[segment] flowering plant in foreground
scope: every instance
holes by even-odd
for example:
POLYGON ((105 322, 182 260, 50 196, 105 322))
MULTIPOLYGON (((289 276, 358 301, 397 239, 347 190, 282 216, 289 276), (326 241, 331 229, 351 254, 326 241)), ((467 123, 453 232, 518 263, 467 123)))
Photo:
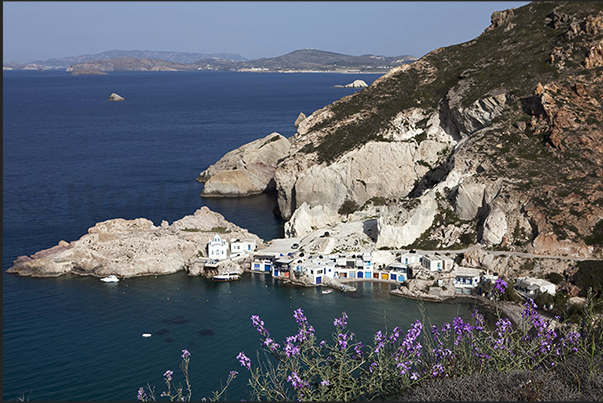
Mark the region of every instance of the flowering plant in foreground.
MULTIPOLYGON (((294 310, 294 316, 298 332, 288 337, 280 344, 273 340, 263 321, 256 315, 251 316, 252 324, 260 335, 263 358, 257 353, 257 362, 253 362, 243 351, 235 357, 249 374, 251 400, 364 400, 400 398, 413 387, 434 379, 511 371, 548 370, 557 366, 573 355, 592 363, 603 354, 603 333, 601 316, 593 316, 592 296, 587 299, 587 306, 591 310, 578 332, 571 327, 560 324, 556 326, 538 314, 534 302, 528 299, 524 305, 521 323, 514 328, 509 319, 498 317, 493 329, 488 328, 482 315, 475 310, 469 323, 457 316, 451 323, 428 326, 417 319, 405 332, 397 326, 390 333, 377 331, 374 336, 372 346, 361 343, 347 328, 347 316, 345 312, 333 322, 335 328, 330 343, 325 340, 317 341, 314 330, 301 309, 294 310)), ((173 393, 171 387, 173 372, 169 370, 163 375, 168 389, 160 395, 175 400, 190 400, 191 390, 188 381, 188 361, 191 354, 183 350, 181 369, 185 376, 188 393, 183 395, 181 386, 173 393)), ((139 389, 138 396, 139 400, 155 400, 151 386, 139 389)), ((214 392, 214 401, 219 399, 238 372, 231 371, 226 385, 221 392, 214 392)), ((498 292, 503 292, 506 284, 500 283, 498 292)), ((600 370, 590 365, 590 373, 600 370)))
MULTIPOLYGON (((171 401, 191 401, 192 393, 188 370, 191 354, 187 349, 183 349, 181 357, 182 359, 180 366, 182 372, 185 378, 186 386, 186 394, 183 393, 183 387, 181 383, 177 387, 172 384, 174 371, 168 369, 163 375, 167 389, 160 394, 160 397, 167 397, 171 401)), ((155 401, 155 388, 147 384, 147 388, 141 387, 139 388, 137 398, 142 401, 155 401)), ((214 392, 214 400, 218 400, 222 395, 238 373, 237 371, 231 371, 228 377, 227 382, 223 389, 219 392, 214 392)), ((200 400, 207 400, 204 398, 200 400)))

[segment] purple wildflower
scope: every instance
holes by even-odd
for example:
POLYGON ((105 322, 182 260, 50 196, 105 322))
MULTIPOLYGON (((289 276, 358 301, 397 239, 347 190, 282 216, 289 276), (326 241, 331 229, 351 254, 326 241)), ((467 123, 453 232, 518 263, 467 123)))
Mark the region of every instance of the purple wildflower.
POLYGON ((511 332, 512 328, 512 324, 510 320, 506 318, 498 319, 496 323, 496 331, 499 339, 494 339, 494 349, 508 349, 506 345, 508 341, 505 337, 506 334, 511 332))
POLYGON ((292 357, 300 354, 300 347, 289 342, 286 343, 284 350, 287 356, 288 357, 292 357))
POLYGON ((346 320, 348 317, 345 311, 343 313, 341 318, 336 318, 333 323, 335 327, 340 328, 345 328, 347 325, 347 320, 346 320))
POLYGON ((407 332, 406 336, 402 341, 395 358, 399 360, 400 356, 407 357, 413 355, 420 356, 420 352, 422 348, 421 344, 417 340, 422 330, 422 324, 418 319, 411 327, 407 332))
POLYGON ((420 375, 417 373, 415 372, 414 371, 410 377, 411 380, 415 380, 419 379, 420 375))
POLYGON ((140 387, 138 391, 137 399, 143 401, 145 401, 147 397, 147 396, 144 390, 144 387, 140 387))
POLYGON ((374 353, 379 353, 380 349, 384 347, 385 343, 385 337, 382 333, 381 331, 377 331, 377 332, 374 337, 374 340, 376 345, 374 351, 374 353))
POLYGON ((506 290, 508 284, 506 281, 499 277, 496 281, 494 287, 494 291, 500 295, 504 294, 506 290))
POLYGON ((485 321, 484 316, 477 311, 477 309, 474 309, 474 311, 472 315, 475 321, 475 324, 474 329, 478 331, 482 331, 485 329, 484 324, 485 326, 485 321))
POLYGON ((229 378, 233 378, 237 376, 238 374, 238 372, 233 370, 234 371, 230 371, 229 376, 229 378))
POLYGON ((280 346, 278 343, 274 342, 274 340, 268 337, 268 338, 265 339, 264 344, 267 347, 271 350, 274 350, 280 348, 280 346))
POLYGON ((183 353, 181 357, 184 359, 186 359, 190 358, 190 353, 187 349, 183 349, 185 350, 182 350, 182 354, 183 353))
POLYGON ((364 346, 360 341, 354 348, 354 350, 356 354, 355 359, 359 360, 360 359, 362 358, 363 354, 362 349, 364 346))
POLYGON ((411 362, 409 361, 405 361, 407 362, 403 362, 396 364, 396 369, 397 367, 400 371, 400 375, 405 375, 410 369, 411 362))
POLYGON ((297 342, 302 343, 314 336, 315 330, 310 324, 309 326, 307 319, 303 313, 303 310, 300 308, 294 311, 294 316, 298 324, 299 330, 297 336, 297 342))
POLYGON ((389 337, 390 342, 394 345, 400 336, 400 329, 399 327, 395 327, 393 330, 392 334, 389 337))
POLYGON ((327 386, 331 383, 327 380, 322 380, 321 383, 321 385, 326 386, 327 386))
POLYGON ((374 362, 371 364, 370 364, 369 368, 369 372, 372 373, 373 373, 374 369, 375 368, 379 365, 378 364, 374 362))
POLYGON ((288 377, 287 381, 292 383, 293 388, 294 388, 299 390, 303 388, 307 388, 309 387, 309 383, 305 381, 304 381, 299 377, 297 373, 293 372, 288 377))
POLYGON ((251 362, 249 358, 245 355, 244 351, 241 351, 236 357, 239 361, 241 365, 249 370, 250 370, 251 364, 251 362))
POLYGON ((456 335, 454 345, 457 346, 462 338, 467 335, 471 338, 473 333, 471 333, 472 327, 469 323, 465 323, 460 317, 455 317, 453 320, 453 327, 456 335))
POLYGON ((173 371, 169 370, 167 370, 163 375, 166 379, 167 381, 171 381, 172 379, 173 371))
POLYGON ((298 324, 307 323, 307 319, 303 313, 303 309, 299 308, 298 309, 294 311, 294 316, 298 324))
POLYGON ((436 325, 432 325, 432 333, 434 340, 438 338, 440 336, 440 332, 439 332, 437 327, 436 325))
POLYGON ((269 336, 269 334, 268 330, 264 327, 264 323, 260 318, 258 315, 252 315, 251 318, 253 326, 255 327, 259 334, 263 335, 267 337, 269 336))
POLYGON ((578 340, 581 336, 579 333, 575 332, 571 332, 565 336, 561 339, 561 343, 560 347, 559 344, 556 349, 557 355, 563 355, 563 351, 564 350, 569 346, 567 345, 571 346, 571 351, 576 352, 579 350, 576 346, 578 340), (563 349, 562 351, 561 348, 563 349))
POLYGON ((445 371, 444 367, 440 364, 437 364, 432 367, 432 376, 435 377, 444 374, 444 376, 448 376, 445 372, 445 371))
POLYGON ((338 340, 337 342, 340 347, 341 351, 344 351, 347 347, 348 341, 351 341, 353 337, 353 334, 350 335, 346 333, 346 334, 341 333, 339 334, 338 335, 338 340))

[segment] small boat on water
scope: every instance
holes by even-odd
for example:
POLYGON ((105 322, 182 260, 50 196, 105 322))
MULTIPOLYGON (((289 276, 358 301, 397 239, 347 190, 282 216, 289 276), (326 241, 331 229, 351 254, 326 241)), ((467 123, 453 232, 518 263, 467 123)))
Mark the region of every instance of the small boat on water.
POLYGON ((109 276, 102 278, 101 277, 101 281, 106 282, 117 282, 120 280, 114 275, 109 275, 109 276))
POLYGON ((325 294, 329 294, 333 292, 333 289, 325 289, 327 290, 322 290, 322 293, 325 294))
POLYGON ((240 275, 237 273, 226 273, 224 274, 219 274, 214 276, 213 279, 215 281, 235 281, 240 279, 240 275))

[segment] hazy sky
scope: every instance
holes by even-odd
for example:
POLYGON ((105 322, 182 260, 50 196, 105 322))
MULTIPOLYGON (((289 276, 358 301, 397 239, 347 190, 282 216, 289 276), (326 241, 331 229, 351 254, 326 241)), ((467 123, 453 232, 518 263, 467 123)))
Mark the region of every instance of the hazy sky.
POLYGON ((23 62, 98 53, 110 50, 147 50, 210 53, 237 53, 248 59, 279 56, 300 49, 310 48, 352 55, 372 54, 388 56, 409 55, 420 57, 434 49, 471 40, 479 35, 489 25, 492 12, 524 6, 526 1, 441 2, 437 1, 337 2, 210 2, 206 1, 134 2, 117 1, 105 2, 3 1, 3 62, 23 62))

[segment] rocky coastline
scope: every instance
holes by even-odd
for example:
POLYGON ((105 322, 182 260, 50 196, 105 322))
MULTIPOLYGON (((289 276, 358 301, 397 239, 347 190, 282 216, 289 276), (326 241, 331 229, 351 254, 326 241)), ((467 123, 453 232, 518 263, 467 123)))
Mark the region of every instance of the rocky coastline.
POLYGON ((202 271, 207 253, 207 244, 217 233, 230 239, 253 240, 259 249, 264 247, 264 241, 254 234, 226 220, 222 215, 203 206, 192 215, 188 215, 170 224, 166 220, 156 227, 151 220, 143 218, 128 220, 117 218, 98 223, 78 240, 70 242, 61 240, 56 246, 38 252, 30 256, 19 256, 6 272, 23 276, 42 277, 55 277, 70 273, 85 276, 105 277, 112 274, 122 278, 141 276, 170 274, 184 270, 190 275, 210 275, 230 271, 242 272, 249 264, 249 260, 222 262, 210 271, 202 271))

